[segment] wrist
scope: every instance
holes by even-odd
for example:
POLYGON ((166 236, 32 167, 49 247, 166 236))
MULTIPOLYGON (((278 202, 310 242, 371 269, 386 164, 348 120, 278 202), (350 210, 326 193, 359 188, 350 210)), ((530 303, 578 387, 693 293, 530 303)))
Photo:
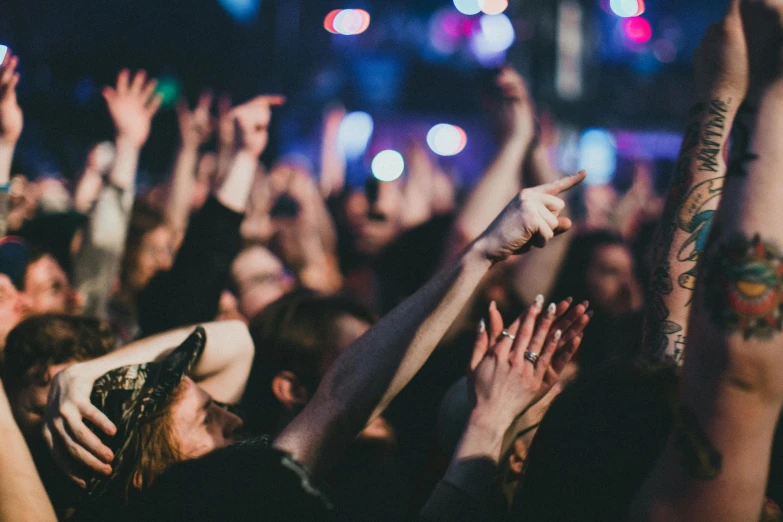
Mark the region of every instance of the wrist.
POLYGON ((479 267, 483 267, 487 270, 493 266, 498 260, 493 258, 490 254, 491 250, 487 236, 483 234, 469 245, 463 256, 464 261, 469 265, 479 267))
POLYGON ((467 429, 472 431, 477 434, 481 434, 482 439, 489 443, 493 442, 502 443, 505 433, 513 420, 511 416, 499 411, 495 411, 487 406, 477 405, 472 411, 468 420, 467 429))
POLYGON ((130 136, 123 134, 117 134, 115 138, 115 143, 116 155, 123 153, 130 153, 139 154, 144 142, 139 143, 138 140, 130 136))

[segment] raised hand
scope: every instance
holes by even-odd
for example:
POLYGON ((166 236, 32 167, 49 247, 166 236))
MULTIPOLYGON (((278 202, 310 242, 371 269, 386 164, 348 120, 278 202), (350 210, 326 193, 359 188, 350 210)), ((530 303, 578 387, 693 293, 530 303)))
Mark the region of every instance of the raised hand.
POLYGON ((584 170, 576 174, 562 178, 554 182, 523 190, 512 200, 477 240, 480 244, 486 258, 494 262, 502 261, 513 255, 526 251, 533 246, 542 247, 553 237, 569 230, 572 224, 570 219, 558 216, 566 204, 557 196, 583 181, 587 175, 584 170))
POLYGON ((710 26, 693 56, 695 84, 698 99, 702 99, 716 90, 734 92, 740 100, 747 95, 749 79, 748 47, 743 29, 742 19, 740 15, 740 0, 733 0, 729 10, 722 21, 710 26))
POLYGON ((191 111, 188 107, 186 102, 182 99, 177 105, 177 115, 181 139, 183 147, 192 149, 196 149, 208 141, 214 129, 215 125, 213 119, 210 114, 210 109, 213 97, 211 92, 205 91, 200 95, 199 100, 195 108, 191 111))
POLYGON ((147 80, 146 71, 137 71, 131 82, 129 69, 123 69, 118 75, 115 88, 106 86, 102 92, 115 127, 118 143, 122 141, 140 149, 144 144, 149 136, 151 121, 160 106, 162 99, 160 95, 155 93, 157 82, 153 80, 147 80))
POLYGON ((516 417, 542 397, 556 384, 563 369, 577 351, 582 339, 582 332, 590 319, 584 303, 573 307, 569 312, 570 299, 557 304, 553 303, 543 311, 543 296, 538 296, 528 312, 519 318, 506 330, 502 330, 502 319, 496 308, 491 307, 489 317, 489 327, 480 327, 471 360, 470 379, 475 407, 474 411, 504 430, 511 424, 516 417))
POLYGON ((774 80, 779 78, 783 72, 783 7, 778 0, 733 0, 731 9, 735 12, 739 9, 745 31, 748 59, 750 67, 750 90, 756 94, 774 80))
POLYGON ((88 370, 90 363, 77 363, 57 374, 52 382, 44 422, 43 435, 57 463, 72 480, 83 486, 85 482, 79 470, 81 464, 96 472, 108 475, 112 470, 110 464, 114 457, 112 451, 84 424, 84 419, 88 419, 108 435, 116 434, 116 427, 103 413, 90 402, 90 396, 95 379, 94 373, 88 370))
POLYGON ((23 125, 23 113, 17 102, 16 89, 19 79, 19 73, 15 71, 18 64, 18 57, 12 54, 9 49, 0 67, 0 144, 8 144, 12 145, 16 143, 22 131, 23 125))
POLYGON ((231 99, 228 94, 224 94, 219 98, 217 103, 218 115, 217 132, 218 130, 218 140, 221 145, 225 145, 233 148, 235 141, 235 126, 232 112, 231 99))
POLYGON ((535 110, 523 78, 513 67, 506 66, 501 71, 497 78, 496 82, 501 92, 502 99, 498 111, 500 128, 503 138, 510 140, 519 140, 524 141, 526 146, 532 139, 535 132, 535 110))
POLYGON ((271 119, 271 108, 282 105, 285 101, 285 97, 278 95, 263 95, 255 98, 244 104, 232 109, 232 116, 239 131, 240 147, 257 157, 263 153, 268 143, 268 130, 271 119))

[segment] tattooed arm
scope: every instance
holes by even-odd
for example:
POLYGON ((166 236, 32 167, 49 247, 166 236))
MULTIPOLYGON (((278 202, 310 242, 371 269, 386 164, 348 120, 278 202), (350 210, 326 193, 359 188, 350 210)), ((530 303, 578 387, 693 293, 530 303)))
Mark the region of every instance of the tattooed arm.
POLYGON ((674 178, 658 233, 655 251, 657 258, 654 266, 645 312, 644 350, 649 357, 681 363, 687 334, 686 325, 697 274, 698 263, 704 249, 721 195, 727 168, 725 158, 730 129, 747 90, 748 77, 747 50, 739 12, 735 9, 728 14, 722 22, 709 28, 694 58, 697 102, 690 114, 674 178))
POLYGON ((762 94, 750 149, 759 156, 748 164, 747 177, 740 191, 726 194, 726 203, 736 212, 726 213, 705 258, 704 272, 696 291, 690 323, 691 330, 676 422, 664 452, 633 505, 632 519, 655 521, 759 521, 768 478, 772 441, 783 401, 783 319, 783 229, 780 225, 780 202, 783 197, 783 178, 780 174, 783 151, 779 145, 783 137, 780 121, 783 116, 783 41, 775 36, 783 33, 783 4, 769 0, 754 2, 742 0, 742 15, 747 37, 751 69, 751 90, 762 94))

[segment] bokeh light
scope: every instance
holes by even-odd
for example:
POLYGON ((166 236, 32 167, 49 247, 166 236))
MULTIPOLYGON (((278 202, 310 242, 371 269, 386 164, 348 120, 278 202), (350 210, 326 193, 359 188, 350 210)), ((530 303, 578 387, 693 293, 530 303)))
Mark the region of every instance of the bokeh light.
POLYGON ((649 41, 652 36, 652 28, 650 24, 646 19, 639 17, 632 18, 629 18, 623 21, 623 29, 626 36, 632 43, 643 44, 649 41))
POLYGON ((343 10, 333 10, 324 18, 324 28, 333 34, 350 35, 362 34, 369 26, 371 18, 367 11, 360 9, 345 9, 343 10))
POLYGON ((495 65, 495 62, 503 58, 505 52, 513 43, 515 39, 515 34, 513 26, 509 18, 504 14, 496 15, 482 15, 480 19, 480 30, 474 37, 471 42, 471 47, 477 59, 482 63, 486 65, 495 65))
POLYGON ((427 135, 427 142, 431 150, 437 154, 443 156, 452 156, 457 154, 464 149, 467 143, 467 136, 464 130, 457 126, 443 123, 435 125, 431 128, 427 135))
POLYGON ((339 34, 334 28, 334 23, 335 17, 341 12, 340 8, 332 11, 325 17, 324 24, 324 28, 328 31, 334 34, 339 34))
POLYGON ((180 97, 181 89, 181 84, 177 79, 171 76, 163 76, 158 78, 155 92, 160 95, 162 99, 161 104, 162 108, 167 108, 173 106, 180 97))
POLYGON ((645 5, 643 0, 610 0, 610 8, 617 16, 624 17, 635 17, 644 13, 645 9, 645 5))
POLYGON ((452 8, 444 8, 434 13, 429 22, 429 36, 431 45, 438 53, 448 55, 454 53, 457 49, 463 36, 462 31, 463 20, 466 17, 452 8))
POLYGON ((338 133, 338 143, 343 152, 345 157, 350 160, 356 159, 362 156, 366 149, 373 132, 374 124, 372 117, 365 112, 358 111, 347 114, 342 121, 338 133))
POLYGON ((239 23, 248 23, 253 21, 258 14, 261 4, 261 0, 218 0, 219 3, 234 20, 239 23))
POLYGON ((508 0, 484 0, 484 4, 481 10, 484 13, 490 15, 494 15, 502 13, 507 9, 508 5, 508 0))
POLYGON ((374 177, 380 181, 393 181, 399 178, 402 174, 404 170, 404 160, 401 154, 394 150, 388 150, 380 151, 372 161, 371 168, 374 177))
POLYGON ((455 6, 457 10, 464 14, 468 15, 472 15, 477 14, 482 11, 486 0, 453 0, 455 6))
POLYGON ((586 170, 588 174, 585 183, 589 185, 603 185, 610 182, 615 172, 617 165, 617 148, 614 136, 605 129, 587 129, 581 135, 578 145, 578 168, 586 170))

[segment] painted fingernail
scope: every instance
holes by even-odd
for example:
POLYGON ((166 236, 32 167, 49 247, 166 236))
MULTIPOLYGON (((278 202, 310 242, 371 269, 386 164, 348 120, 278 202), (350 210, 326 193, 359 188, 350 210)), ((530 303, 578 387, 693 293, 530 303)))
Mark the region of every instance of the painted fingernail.
POLYGON ((555 331, 554 336, 554 340, 557 341, 561 338, 562 334, 562 331, 559 329, 555 331))
POLYGON ((585 315, 589 318, 591 319, 594 315, 594 311, 593 310, 589 310, 585 315))
POLYGON ((581 303, 585 308, 588 308, 589 306, 589 302, 590 301, 586 300, 581 303))
POLYGON ((544 298, 545 297, 541 294, 538 294, 536 297, 534 302, 535 306, 539 307, 539 308, 543 306, 544 298))
POLYGON ((486 323, 484 319, 483 318, 479 321, 478 326, 478 333, 484 333, 486 330, 486 323))
POLYGON ((547 310, 547 317, 550 318, 553 316, 556 310, 556 306, 555 303, 550 303, 550 304, 547 310))
POLYGON ((571 304, 573 301, 573 297, 568 296, 565 300, 568 304, 571 304))
POLYGON ((489 309, 490 311, 497 310, 497 306, 495 300, 492 300, 489 306, 489 309))

